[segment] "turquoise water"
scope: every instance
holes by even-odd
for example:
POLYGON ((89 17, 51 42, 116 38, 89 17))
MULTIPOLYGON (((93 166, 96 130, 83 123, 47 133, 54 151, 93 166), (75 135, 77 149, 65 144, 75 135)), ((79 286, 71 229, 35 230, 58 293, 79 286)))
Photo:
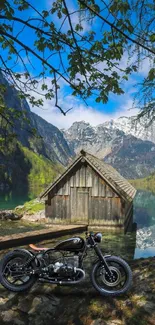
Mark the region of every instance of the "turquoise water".
POLYGON ((35 198, 40 194, 42 190, 36 187, 37 188, 30 188, 28 193, 23 187, 23 189, 19 189, 3 192, 5 191, 0 191, 0 210, 5 209, 13 209, 19 205, 23 205, 24 203, 29 201, 35 198))
POLYGON ((141 190, 142 191, 137 191, 137 193, 134 200, 133 221, 135 222, 137 226, 135 247, 134 258, 139 258, 143 257, 146 258, 150 256, 155 256, 155 194, 149 191, 145 191, 141 190))

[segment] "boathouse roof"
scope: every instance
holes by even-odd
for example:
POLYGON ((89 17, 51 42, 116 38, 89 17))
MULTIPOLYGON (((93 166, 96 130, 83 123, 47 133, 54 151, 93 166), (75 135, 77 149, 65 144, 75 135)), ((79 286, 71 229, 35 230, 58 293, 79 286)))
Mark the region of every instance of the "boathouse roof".
POLYGON ((46 197, 51 190, 69 173, 70 173, 75 166, 81 161, 83 162, 86 161, 88 165, 90 165, 100 176, 104 181, 106 181, 109 186, 121 197, 130 202, 132 201, 136 193, 136 189, 121 175, 120 176, 119 172, 110 165, 104 162, 98 158, 91 154, 83 150, 81 150, 79 156, 78 154, 75 158, 69 165, 63 173, 56 178, 54 182, 53 182, 41 193, 40 198, 40 199, 46 197))

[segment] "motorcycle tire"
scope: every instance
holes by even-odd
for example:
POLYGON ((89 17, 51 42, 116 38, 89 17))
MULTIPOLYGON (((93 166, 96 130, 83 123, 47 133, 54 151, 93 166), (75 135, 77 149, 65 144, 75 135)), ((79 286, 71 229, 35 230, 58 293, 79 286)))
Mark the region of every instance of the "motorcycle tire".
MULTIPOLYGON (((9 263, 13 262, 14 259, 19 260, 23 263, 24 263, 30 258, 29 254, 23 251, 12 251, 14 252, 9 252, 8 254, 4 256, 0 262, 0 283, 7 289, 14 292, 22 292, 29 289, 33 286, 36 281, 36 275, 31 274, 33 275, 26 276, 26 275, 21 277, 21 276, 15 280, 14 279, 14 283, 11 283, 7 278, 5 272, 6 268, 9 268, 9 263), (21 284, 17 284, 17 280, 18 282, 22 282, 21 284), (24 282, 23 278, 26 277, 24 282)), ((11 279, 11 270, 9 275, 9 272, 8 275, 11 279)), ((11 268, 13 265, 12 263, 12 265, 11 268)))
POLYGON ((110 281, 104 267, 103 262, 99 261, 94 265, 91 274, 91 280, 94 287, 101 295, 106 296, 117 296, 123 294, 127 292, 131 286, 132 282, 132 272, 129 266, 124 260, 119 257, 115 256, 111 256, 106 258, 106 261, 114 276, 115 280, 111 283, 110 281), (97 274, 99 270, 101 270, 99 275, 100 279, 102 276, 101 283, 100 285, 98 282, 97 274), (125 279, 123 284, 120 282, 124 280, 123 279, 121 272, 124 273, 124 277, 125 279))

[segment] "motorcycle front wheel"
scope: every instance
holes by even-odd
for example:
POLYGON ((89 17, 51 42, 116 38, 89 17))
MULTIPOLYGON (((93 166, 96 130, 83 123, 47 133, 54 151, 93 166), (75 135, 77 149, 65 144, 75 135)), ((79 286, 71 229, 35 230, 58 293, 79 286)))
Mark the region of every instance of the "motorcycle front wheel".
POLYGON ((106 272, 106 271, 102 262, 98 261, 93 267, 91 274, 91 279, 92 283, 95 288, 101 295, 108 296, 117 296, 125 293, 131 287, 132 281, 132 272, 129 266, 124 260, 119 257, 115 256, 109 256, 111 257, 106 257, 106 261, 110 270, 111 270, 113 276, 113 280, 111 280, 106 272))
POLYGON ((32 271, 32 265, 27 266, 27 270, 26 268, 25 273, 24 275, 24 268, 21 267, 27 262, 30 257, 29 254, 23 251, 12 251, 14 252, 10 252, 6 255, 4 257, 0 262, 0 283, 7 289, 14 292, 22 292, 29 289, 35 282, 36 280, 36 276, 30 273, 29 271, 32 271))

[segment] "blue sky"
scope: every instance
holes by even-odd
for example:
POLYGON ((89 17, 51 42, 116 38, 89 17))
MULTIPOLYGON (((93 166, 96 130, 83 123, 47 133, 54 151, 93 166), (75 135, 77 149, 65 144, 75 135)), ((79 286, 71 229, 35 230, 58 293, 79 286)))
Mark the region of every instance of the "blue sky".
MULTIPOLYGON (((83 120, 95 126, 107 120, 120 117, 121 116, 129 116, 137 114, 138 110, 132 108, 135 91, 136 87, 135 86, 137 82, 147 75, 150 65, 149 60, 145 59, 138 73, 134 73, 130 76, 128 81, 125 81, 123 85, 124 95, 119 96, 112 94, 110 95, 108 104, 96 103, 94 97, 87 100, 87 105, 79 98, 73 97, 69 88, 64 81, 60 81, 59 104, 64 110, 73 109, 64 117, 55 106, 55 100, 44 100, 44 104, 42 108, 35 107, 31 107, 32 111, 36 113, 51 123, 60 128, 68 128, 73 122, 83 120)), ((26 65, 33 75, 36 75, 40 69, 40 62, 30 54, 30 59, 35 69, 33 69, 23 52, 23 58, 26 65)), ((25 29, 20 37, 29 46, 33 48, 34 34, 25 29)), ((37 1, 37 10, 39 11, 42 9, 49 10, 52 2, 52 0, 44 0, 40 1, 37 1)), ((93 28, 98 29, 97 21, 95 21, 93 26, 89 25, 86 20, 84 23, 84 33, 86 33, 93 28)), ((119 66, 122 68, 126 67, 128 56, 125 51, 119 66)), ((21 18, 26 19, 32 16, 32 10, 28 10, 19 14, 21 18)), ((74 7, 74 1, 66 0, 72 10, 74 7)), ((73 23, 77 23, 78 16, 76 14, 72 16, 73 23)), ((15 67, 21 73, 23 69, 22 63, 15 67)), ((50 87, 51 78, 48 73, 46 82, 50 87)), ((57 67, 57 59, 55 55, 52 64, 57 67)), ((35 94, 35 97, 42 98, 40 94, 35 94)), ((31 4, 36 4, 36 0, 31 0, 31 4)), ((18 23, 16 25, 16 33, 19 29, 18 23)), ((33 14, 33 18, 37 17, 37 14, 33 14)), ((102 68, 104 67, 104 63, 101 62, 102 68)), ((38 88, 38 92, 41 87, 41 83, 38 88)), ((55 17, 59 23, 58 19, 55 17)))

